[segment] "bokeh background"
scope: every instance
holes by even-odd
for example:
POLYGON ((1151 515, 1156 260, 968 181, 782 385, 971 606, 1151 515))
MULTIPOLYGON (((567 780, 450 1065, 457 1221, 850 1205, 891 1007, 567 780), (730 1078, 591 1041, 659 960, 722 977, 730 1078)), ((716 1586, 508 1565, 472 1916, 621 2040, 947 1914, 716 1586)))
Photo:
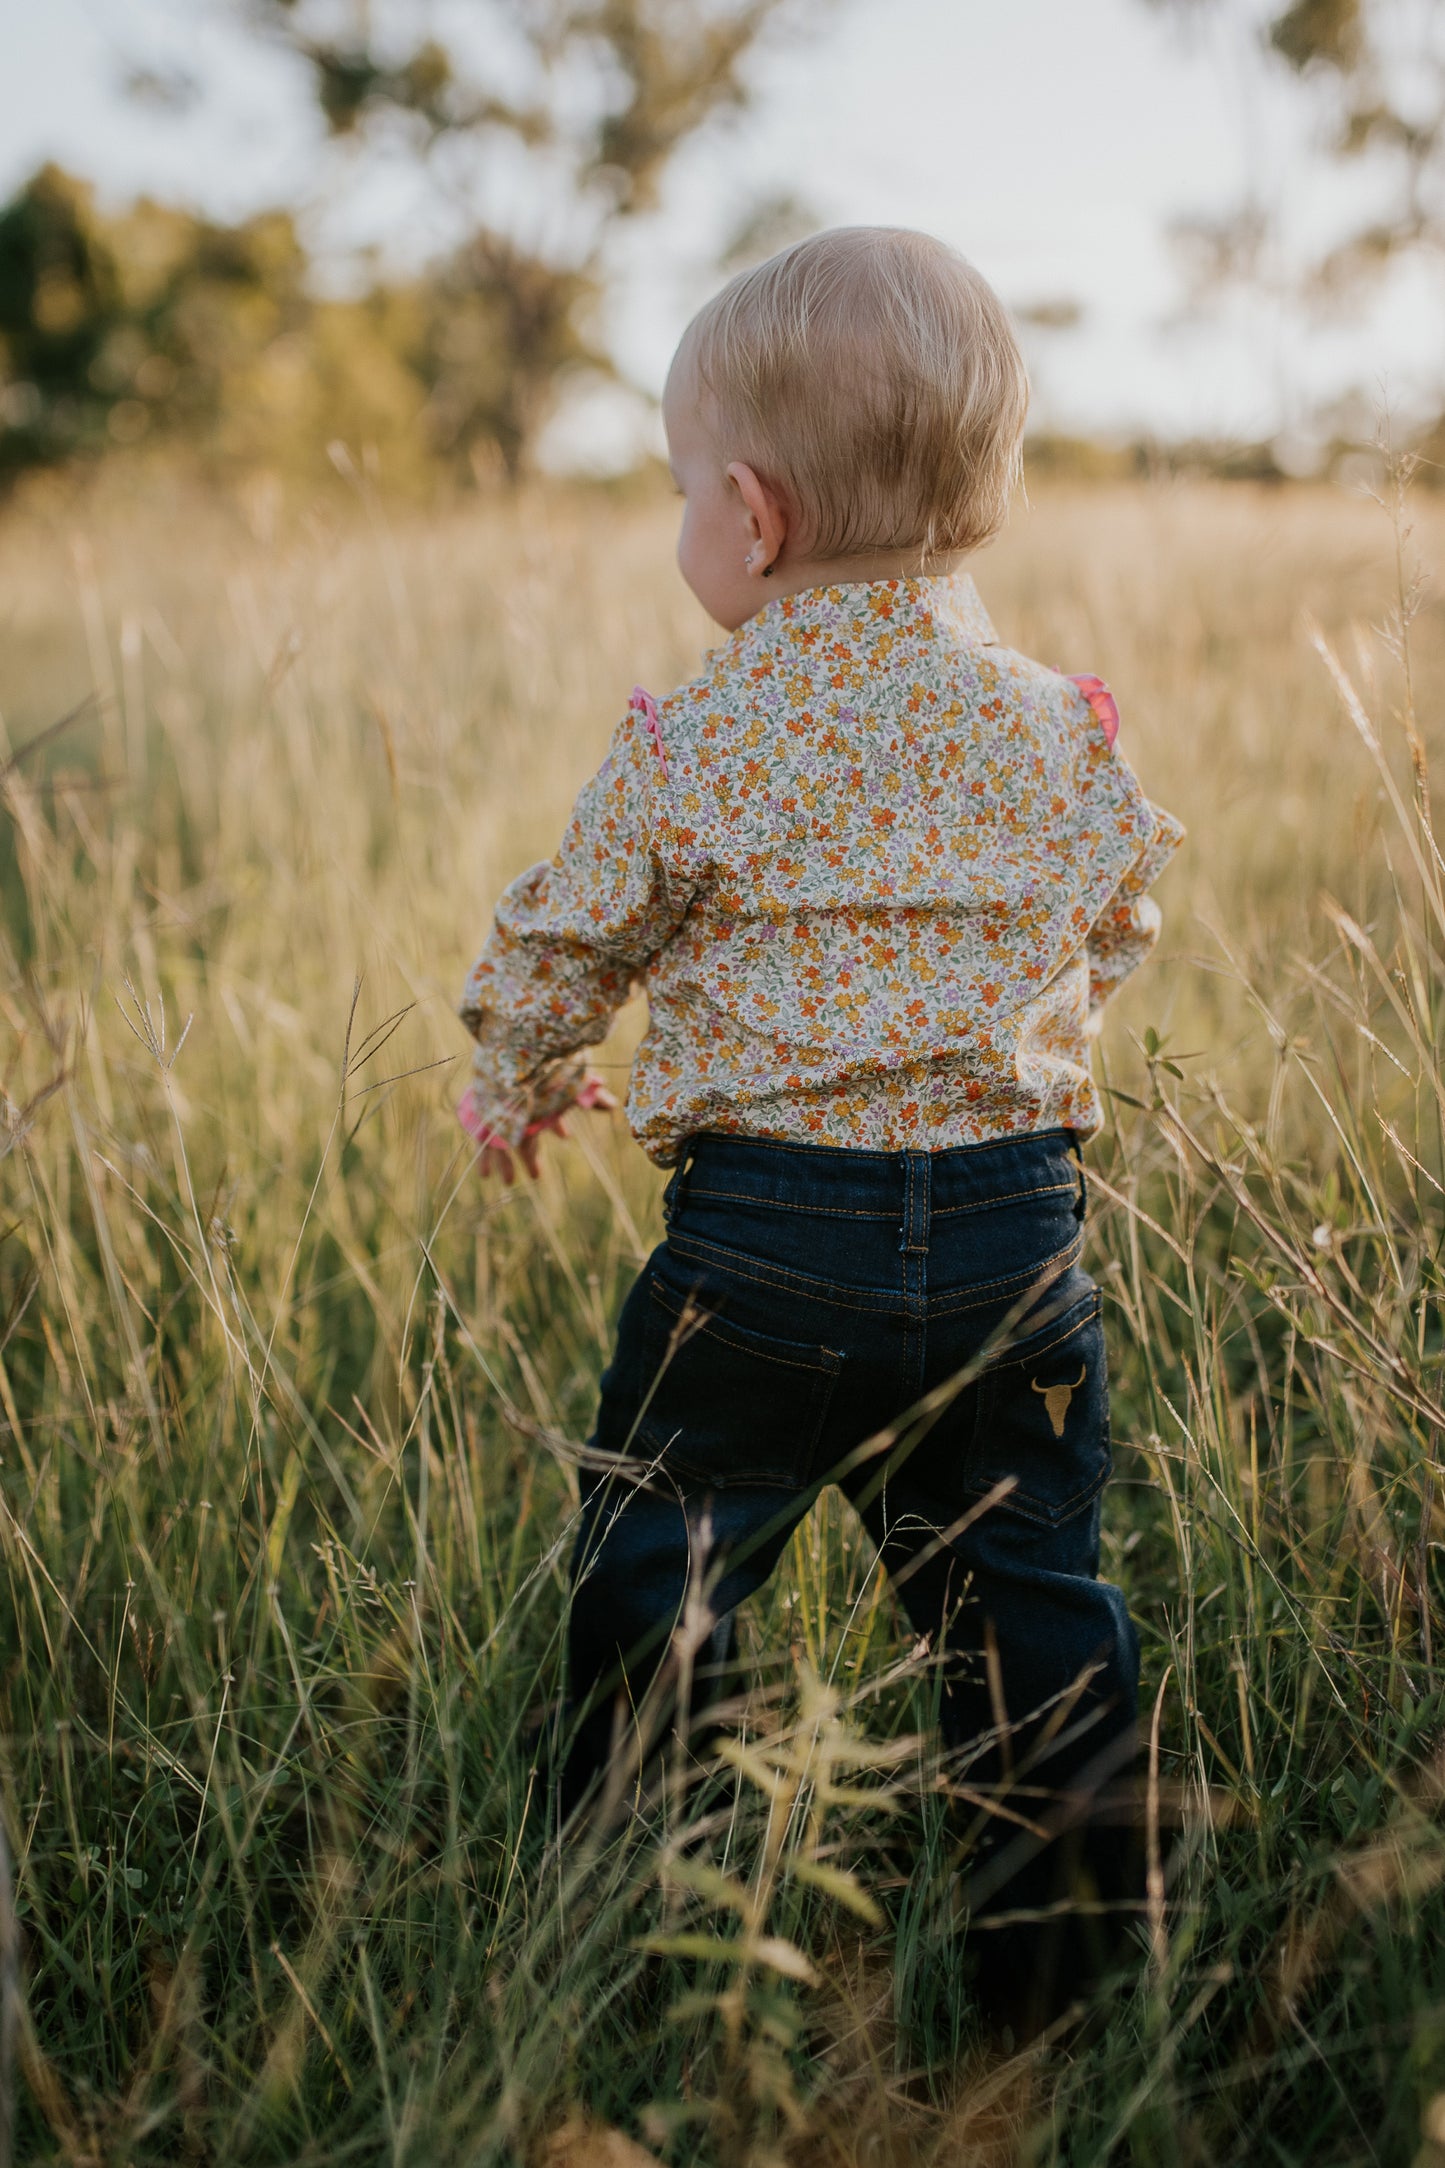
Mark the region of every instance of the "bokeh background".
MULTIPOLYGON (((1445 7, 1411 0, 45 0, 0 21, 0 2167, 658 2168, 1445 2168, 1445 858, 1439 841, 1445 525, 1445 7), (497 892, 554 844, 634 685, 676 686, 714 634, 679 579, 655 401, 678 330, 727 270, 824 221, 906 220, 957 241, 1017 311, 1036 384, 1027 493, 976 574, 1003 639, 1113 685, 1128 759, 1190 837, 1161 880, 1162 948, 1113 1004, 1094 1058, 1109 1116, 1089 1150, 1088 1254, 1109 1336, 1115 1465, 1101 1541, 1142 1637, 1147 1891, 1123 1964, 1042 2047, 1006 2033, 974 1988, 965 1878, 991 1803, 936 1746, 936 1673, 840 1494, 826 1489, 740 1626, 745 1682, 708 1783, 675 1751, 587 1834, 557 1831, 542 1745, 559 1714, 578 1478, 617 1310, 661 1233, 660 1179, 616 1117, 580 1116, 533 1183, 482 1186, 453 1112, 468 1062, 454 1005, 497 892)), ((595 1057, 620 1088, 643 1013, 635 1001, 595 1057)))
POLYGON ((936 230, 975 259, 1021 317, 1035 377, 1034 433, 1055 463, 1178 461, 1255 474, 1329 471, 1391 411, 1397 432, 1425 437, 1445 402, 1441 109, 1445 34, 1433 0, 1092 0, 628 0, 57 0, 7 23, 0 126, 0 473, 160 443, 314 479, 338 442, 401 488, 524 469, 617 474, 657 451, 655 398, 681 324, 721 274, 820 224, 890 220, 936 230))

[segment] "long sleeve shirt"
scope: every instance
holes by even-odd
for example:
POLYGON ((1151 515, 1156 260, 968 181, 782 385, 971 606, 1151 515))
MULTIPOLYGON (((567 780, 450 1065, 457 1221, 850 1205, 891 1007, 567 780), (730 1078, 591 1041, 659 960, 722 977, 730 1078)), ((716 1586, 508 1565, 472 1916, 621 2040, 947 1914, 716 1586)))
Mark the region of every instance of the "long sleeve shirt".
POLYGON ((604 1038, 616 1010, 639 985, 648 994, 649 1024, 633 1065, 628 1114, 636 1138, 658 1164, 673 1164, 690 1134, 713 1131, 872 1150, 938 1150, 1061 1125, 1087 1135, 1102 1121, 1087 1054, 1099 1007, 1152 948, 1161 921, 1148 889, 1182 839, 1180 824, 1148 802, 1115 745, 1111 701, 1105 712, 1073 681, 1000 645, 968 576, 849 584, 779 597, 711 652, 700 675, 659 703, 636 694, 599 773, 583 789, 557 854, 511 883, 468 979, 460 1014, 475 1038, 473 1106, 503 1142, 572 1102, 582 1073, 581 1049, 604 1038))

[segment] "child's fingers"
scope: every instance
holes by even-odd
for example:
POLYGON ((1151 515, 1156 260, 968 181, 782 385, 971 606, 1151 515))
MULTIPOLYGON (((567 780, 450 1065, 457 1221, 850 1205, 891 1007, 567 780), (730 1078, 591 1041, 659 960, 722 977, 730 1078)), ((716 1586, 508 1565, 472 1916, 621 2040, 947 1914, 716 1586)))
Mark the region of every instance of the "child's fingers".
POLYGON ((501 1147, 489 1146, 481 1151, 478 1161, 479 1171, 483 1179, 494 1172, 500 1175, 504 1185, 510 1187, 514 1180, 511 1151, 501 1147))
POLYGON ((470 1137, 479 1144, 483 1143, 489 1131, 489 1126, 477 1105, 473 1092, 469 1089, 458 1102, 455 1110, 457 1119, 470 1137))
POLYGON ((620 1102, 599 1078, 588 1076, 578 1091, 575 1102, 578 1107, 587 1110, 616 1111, 620 1102))
MULTIPOLYGON (((565 1139, 569 1134, 565 1112, 561 1111, 544 1117, 531 1124, 516 1148, 482 1142, 482 1137, 491 1133, 481 1128, 480 1116, 469 1098, 464 1098, 457 1111, 463 1123, 479 1144, 478 1166, 483 1179, 495 1172, 509 1188, 515 1180, 514 1156, 519 1159, 529 1178, 536 1180, 539 1174, 538 1148, 541 1135, 550 1132, 565 1139)), ((595 1078, 585 1082, 575 1104, 580 1107, 614 1111, 618 1104, 614 1096, 595 1078)))

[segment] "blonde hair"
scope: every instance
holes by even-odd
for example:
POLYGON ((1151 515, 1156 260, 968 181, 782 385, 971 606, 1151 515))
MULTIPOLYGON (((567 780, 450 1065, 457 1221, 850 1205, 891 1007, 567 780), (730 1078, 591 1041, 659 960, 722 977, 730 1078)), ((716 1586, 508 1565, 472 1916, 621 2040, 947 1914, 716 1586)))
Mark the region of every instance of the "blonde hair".
POLYGON ((917 548, 920 558, 975 549, 1001 529, 1018 476, 1029 384, 1010 318, 993 289, 957 251, 922 232, 887 227, 836 228, 796 244, 733 279, 692 319, 679 352, 692 362, 713 410, 708 422, 729 458, 743 458, 788 496, 798 514, 808 555, 821 559, 917 548))

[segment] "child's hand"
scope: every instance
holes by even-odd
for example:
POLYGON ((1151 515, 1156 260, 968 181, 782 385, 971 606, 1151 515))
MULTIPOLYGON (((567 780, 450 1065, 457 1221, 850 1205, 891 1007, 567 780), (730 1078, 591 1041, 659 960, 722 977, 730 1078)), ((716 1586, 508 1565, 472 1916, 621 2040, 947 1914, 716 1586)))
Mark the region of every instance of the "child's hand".
MULTIPOLYGON (((529 1178, 536 1179, 539 1173, 538 1152, 541 1137, 547 1130, 566 1138, 566 1109, 529 1124, 519 1144, 514 1148, 494 1139, 494 1131, 483 1121, 469 1089, 457 1107, 458 1119, 479 1147, 478 1170, 484 1179, 495 1171, 508 1187, 515 1179, 514 1157, 519 1158, 529 1178)), ((585 1110, 616 1111, 619 1101, 598 1078, 586 1076, 571 1105, 585 1110)))

